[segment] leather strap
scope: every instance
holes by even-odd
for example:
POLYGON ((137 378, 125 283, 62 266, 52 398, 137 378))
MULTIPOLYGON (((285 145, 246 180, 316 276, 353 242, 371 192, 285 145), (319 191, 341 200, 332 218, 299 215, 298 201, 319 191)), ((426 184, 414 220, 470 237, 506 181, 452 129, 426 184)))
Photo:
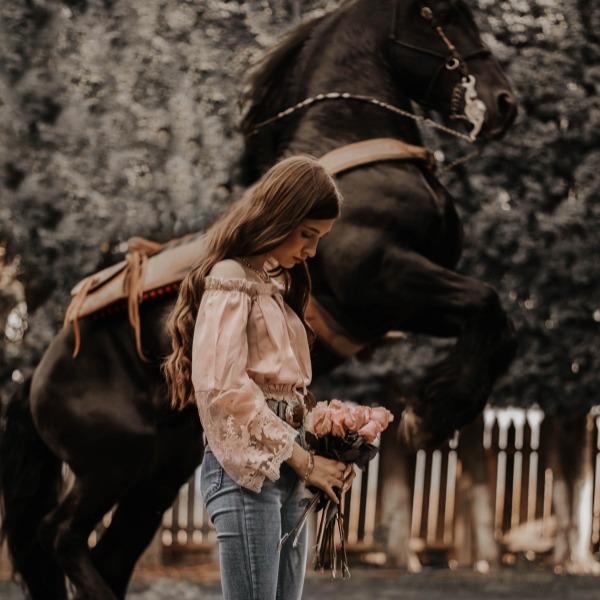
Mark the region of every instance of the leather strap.
POLYGON ((338 322, 321 306, 315 298, 311 294, 305 313, 305 319, 318 337, 337 354, 346 358, 353 356, 366 346, 366 344, 354 341, 338 322))
POLYGON ((331 174, 335 175, 360 166, 382 161, 400 161, 417 160, 425 163, 427 167, 433 169, 435 165, 435 160, 432 154, 425 148, 408 144, 392 138, 375 138, 343 146, 335 149, 322 156, 319 161, 331 174))

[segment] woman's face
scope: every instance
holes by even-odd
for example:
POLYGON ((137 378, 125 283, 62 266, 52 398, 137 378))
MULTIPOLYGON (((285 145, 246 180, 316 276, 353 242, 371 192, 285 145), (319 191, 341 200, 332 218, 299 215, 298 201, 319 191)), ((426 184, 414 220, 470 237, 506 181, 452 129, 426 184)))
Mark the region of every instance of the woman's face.
POLYGON ((315 256, 319 240, 330 231, 336 219, 306 219, 278 246, 269 253, 269 257, 273 258, 283 267, 288 269, 306 260, 307 258, 315 256))

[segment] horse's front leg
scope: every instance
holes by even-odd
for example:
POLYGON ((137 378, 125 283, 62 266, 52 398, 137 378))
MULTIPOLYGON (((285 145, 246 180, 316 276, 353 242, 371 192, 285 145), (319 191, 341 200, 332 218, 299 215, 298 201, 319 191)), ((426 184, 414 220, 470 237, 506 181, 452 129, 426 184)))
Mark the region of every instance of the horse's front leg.
POLYGON ((515 334, 511 323, 501 305, 498 295, 490 286, 434 264, 421 255, 394 246, 385 252, 381 273, 375 293, 381 310, 389 314, 397 329, 442 337, 456 337, 456 342, 444 358, 430 367, 407 396, 408 406, 401 423, 401 431, 407 442, 414 447, 437 445, 481 412, 496 380, 507 370, 515 352, 515 334))

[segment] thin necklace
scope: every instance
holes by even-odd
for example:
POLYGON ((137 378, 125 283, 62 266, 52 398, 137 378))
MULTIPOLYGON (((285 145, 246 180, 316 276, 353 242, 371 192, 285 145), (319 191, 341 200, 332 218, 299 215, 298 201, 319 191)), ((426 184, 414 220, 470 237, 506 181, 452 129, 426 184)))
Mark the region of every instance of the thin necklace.
POLYGON ((270 277, 267 271, 263 265, 262 271, 258 269, 253 266, 243 257, 239 257, 239 260, 248 268, 254 272, 258 275, 260 279, 266 283, 269 281, 270 277))

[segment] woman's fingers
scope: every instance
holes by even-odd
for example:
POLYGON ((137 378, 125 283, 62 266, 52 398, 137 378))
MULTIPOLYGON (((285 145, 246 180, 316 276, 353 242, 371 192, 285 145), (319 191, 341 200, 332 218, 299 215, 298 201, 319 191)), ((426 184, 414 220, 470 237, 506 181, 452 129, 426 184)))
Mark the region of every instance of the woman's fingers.
POLYGON ((310 483, 325 491, 331 500, 339 505, 339 493, 347 491, 350 487, 355 475, 353 465, 334 460, 326 459, 317 455, 315 458, 315 468, 309 480, 310 483))
POLYGON ((332 501, 336 504, 340 504, 340 500, 334 489, 330 486, 328 486, 328 488, 324 490, 332 501))
POLYGON ((349 465, 349 470, 345 476, 342 491, 345 492, 349 490, 356 475, 356 473, 353 468, 352 465, 349 465))
POLYGON ((332 479, 330 480, 331 486, 345 491, 349 488, 351 483, 355 476, 355 473, 352 464, 348 464, 339 462, 341 463, 334 463, 334 470, 331 474, 332 479))

